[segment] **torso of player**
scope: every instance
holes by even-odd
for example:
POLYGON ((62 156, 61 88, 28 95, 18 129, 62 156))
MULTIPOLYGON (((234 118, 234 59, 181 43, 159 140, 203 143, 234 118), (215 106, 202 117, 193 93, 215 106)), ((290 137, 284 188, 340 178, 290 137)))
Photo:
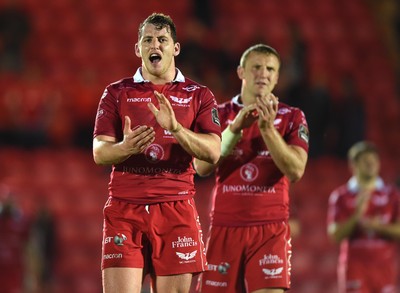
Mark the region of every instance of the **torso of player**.
MULTIPOLYGON (((262 224, 274 221, 287 221, 289 214, 289 199, 288 195, 289 181, 276 166, 262 138, 256 120, 250 128, 244 129, 242 138, 235 147, 231 155, 227 157, 216 171, 216 183, 214 196, 213 219, 213 225, 236 226, 242 226, 262 224)), ((274 123, 276 129, 287 142, 296 144, 297 134, 295 128, 302 123, 307 127, 303 114, 297 109, 280 103, 278 113, 274 123), (304 121, 295 121, 295 117, 302 117, 304 121)), ((230 102, 219 108, 222 129, 226 128, 233 120, 240 108, 237 104, 230 102)))
MULTIPOLYGON (((139 204, 183 199, 194 196, 194 186, 192 162, 192 158, 179 144, 170 132, 160 127, 155 118, 148 107, 150 101, 159 108, 154 92, 156 90, 162 93, 168 98, 175 113, 176 118, 182 126, 193 131, 198 131, 198 126, 204 131, 212 130, 213 126, 204 120, 206 115, 201 116, 201 110, 212 106, 216 107, 214 98, 208 89, 188 79, 183 82, 174 82, 161 86, 154 85, 149 82, 135 83, 130 79, 125 79, 109 86, 106 91, 104 99, 115 100, 116 116, 104 125, 116 123, 117 133, 108 135, 115 135, 118 141, 122 141, 122 133, 124 116, 130 116, 132 129, 140 125, 146 125, 154 128, 156 135, 155 141, 145 150, 143 154, 135 155, 120 164, 113 166, 109 187, 110 195, 139 204)), ((100 126, 102 117, 97 117, 97 121, 100 126)), ((208 114, 211 118, 211 109, 208 114)))
MULTIPOLYGON (((355 231, 349 239, 344 241, 341 249, 343 256, 347 255, 351 258, 358 258, 362 260, 367 254, 369 258, 377 259, 377 261, 394 257, 397 245, 395 241, 380 235, 372 231, 368 231, 357 226, 355 231)), ((370 219, 378 219, 383 223, 388 224, 393 223, 397 220, 399 209, 399 205, 398 196, 395 191, 391 186, 385 185, 378 189, 375 189, 371 195, 370 202, 364 217, 370 219)), ((347 185, 339 188, 335 191, 337 197, 336 210, 337 214, 336 217, 342 221, 349 218, 354 214, 356 203, 356 195, 357 191, 349 189, 347 185)))

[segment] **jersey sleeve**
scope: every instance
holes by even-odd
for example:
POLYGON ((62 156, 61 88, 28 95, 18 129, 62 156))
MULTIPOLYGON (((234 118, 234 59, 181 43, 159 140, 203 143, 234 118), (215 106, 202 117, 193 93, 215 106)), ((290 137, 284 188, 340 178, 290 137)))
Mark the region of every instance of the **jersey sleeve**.
POLYGON ((301 110, 297 109, 294 112, 292 119, 292 123, 291 128, 289 132, 286 136, 286 140, 288 144, 298 146, 302 148, 307 152, 308 152, 309 146, 309 134, 308 125, 304 114, 301 110))
POLYGON ((347 221, 354 213, 354 209, 348 207, 348 202, 346 205, 346 195, 348 195, 348 189, 344 186, 340 186, 331 193, 329 197, 328 204, 328 211, 327 215, 328 219, 328 223, 341 222, 347 221))
POLYGON ((330 195, 328 200, 328 204, 327 221, 328 226, 333 223, 337 221, 338 217, 338 204, 339 194, 336 189, 335 192, 334 190, 330 195))
POLYGON ((201 99, 196 119, 195 127, 194 131, 201 133, 214 133, 221 137, 221 129, 220 122, 217 105, 215 98, 211 91, 206 87, 201 94, 201 99))
POLYGON ((99 102, 95 123, 93 137, 100 135, 104 135, 113 137, 117 138, 118 141, 122 139, 123 134, 122 129, 122 121, 119 112, 118 101, 116 95, 113 91, 111 87, 107 87, 104 92, 99 102))

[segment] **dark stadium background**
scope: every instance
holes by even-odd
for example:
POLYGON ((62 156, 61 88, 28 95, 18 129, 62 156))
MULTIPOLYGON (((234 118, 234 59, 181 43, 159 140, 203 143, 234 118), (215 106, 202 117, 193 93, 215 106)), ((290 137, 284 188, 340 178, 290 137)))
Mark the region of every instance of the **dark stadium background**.
MULTIPOLYGON (((293 218, 298 220, 300 230, 293 240, 292 293, 336 293, 336 271, 337 247, 326 236, 326 212, 329 193, 350 176, 343 150, 353 139, 359 137, 375 141, 382 154, 382 174, 385 180, 395 182, 400 178, 400 161, 399 30, 399 5, 396 1, 350 0, 213 0, 205 1, 117 0, 113 1, 91 0, 20 0, 21 7, 26 11, 30 29, 22 49, 21 63, 2 71, 0 77, 0 183, 9 186, 18 202, 27 214, 33 214, 43 205, 53 214, 56 227, 56 256, 52 293, 72 292, 101 293, 100 265, 102 218, 102 207, 107 197, 108 169, 94 165, 91 150, 93 124, 98 101, 106 85, 123 77, 132 75, 140 63, 134 53, 138 24, 153 11, 171 15, 177 25, 178 39, 182 45, 182 54, 176 58, 177 67, 186 75, 208 86, 214 93, 219 102, 229 99, 241 89, 235 70, 242 51, 252 44, 262 41, 274 47, 281 53, 283 64, 279 85, 276 92, 280 100, 303 108, 309 118, 312 150, 304 178, 292 187, 291 193, 293 218), (357 98, 349 105, 343 95, 342 83, 349 80, 358 88, 357 98), (351 109, 350 117, 342 109, 351 109), (360 110, 364 115, 357 116, 360 110)), ((205 232, 207 228, 213 178, 196 178, 198 192, 196 200, 205 232)), ((0 10, 10 1, 0 0, 0 10)))

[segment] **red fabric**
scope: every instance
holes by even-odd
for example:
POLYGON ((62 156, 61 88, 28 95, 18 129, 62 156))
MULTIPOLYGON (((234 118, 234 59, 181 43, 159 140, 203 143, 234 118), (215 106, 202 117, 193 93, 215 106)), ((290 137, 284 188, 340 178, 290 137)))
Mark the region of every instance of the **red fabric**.
POLYGON ((111 198, 106 203, 104 210, 105 220, 103 234, 102 268, 117 267, 127 267, 144 268, 145 272, 154 269, 156 275, 166 275, 201 272, 205 270, 206 264, 205 252, 202 232, 198 216, 193 199, 149 205, 137 205, 111 198))
MULTIPOLYGON (((358 225, 352 236, 341 243, 338 267, 339 288, 341 293, 348 292, 355 292, 354 290, 358 289, 360 293, 369 292, 395 292, 394 287, 397 281, 398 263, 398 247, 395 241, 364 230, 358 225), (393 287, 393 291, 386 291, 382 290, 387 286, 387 288, 393 287)), ((371 196, 370 202, 365 217, 370 218, 378 217, 388 223, 393 223, 400 220, 400 215, 399 211, 400 207, 398 191, 390 186, 384 185, 375 190, 371 196)), ((335 222, 341 222, 345 221, 354 214, 356 196, 358 190, 350 187, 351 179, 347 185, 343 185, 334 190, 331 194, 329 199, 328 218, 328 225, 335 222)))
POLYGON ((199 283, 202 293, 217 293, 221 292, 228 293, 251 292, 259 289, 268 288, 290 288, 290 282, 291 258, 290 229, 287 223, 283 222, 249 227, 229 227, 213 226, 211 229, 211 236, 208 241, 207 246, 207 250, 208 270, 202 274, 199 279, 199 283), (239 255, 243 257, 236 257, 239 255))
MULTIPOLYGON (((242 138, 235 147, 232 155, 227 157, 216 171, 216 185, 214 191, 213 223, 216 225, 233 226, 259 225, 274 221, 288 220, 289 210, 289 181, 279 170, 272 159, 258 129, 257 121, 250 128, 244 129, 242 138)), ((298 146, 308 151, 307 138, 303 139, 299 129, 307 130, 307 123, 303 114, 298 108, 290 107, 280 102, 278 112, 274 123, 277 130, 288 144, 298 146)), ((223 104, 218 108, 223 130, 231 122, 243 106, 237 102, 237 96, 231 101, 223 104)))
POLYGON ((220 125, 214 121, 212 109, 217 109, 215 98, 207 88, 187 79, 183 82, 174 82, 164 85, 161 89, 148 82, 134 82, 132 78, 127 78, 108 86, 101 99, 95 125, 94 136, 105 135, 115 137, 120 142, 123 136, 124 116, 130 116, 133 128, 139 125, 147 125, 153 127, 156 133, 156 138, 153 144, 148 147, 143 154, 133 156, 122 163, 114 166, 109 187, 110 195, 139 204, 161 202, 194 197, 194 171, 192 165, 192 156, 187 153, 170 133, 159 126, 154 116, 148 108, 147 104, 151 102, 158 106, 153 90, 160 90, 170 101, 178 121, 183 126, 195 132, 220 134, 220 125))

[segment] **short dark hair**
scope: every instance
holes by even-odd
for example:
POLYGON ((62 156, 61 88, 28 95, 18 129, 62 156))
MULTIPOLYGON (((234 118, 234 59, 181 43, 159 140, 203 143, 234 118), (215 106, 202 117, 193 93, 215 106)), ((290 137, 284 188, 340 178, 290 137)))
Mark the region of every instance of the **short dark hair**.
POLYGON ((281 59, 279 54, 275 49, 270 46, 263 44, 258 44, 254 45, 245 50, 241 57, 240 62, 240 66, 243 67, 244 67, 250 53, 255 52, 262 53, 268 55, 272 55, 276 56, 279 62, 280 65, 281 63, 281 59))
POLYGON ((362 154, 369 153, 373 153, 378 154, 378 150, 376 146, 372 143, 367 141, 361 141, 356 143, 349 149, 348 154, 348 160, 351 162, 356 162, 362 154))
POLYGON ((157 30, 161 30, 161 29, 165 28, 169 31, 174 42, 175 43, 177 42, 177 38, 176 27, 172 19, 169 15, 167 15, 160 13, 153 13, 144 20, 139 26, 138 32, 138 36, 139 40, 142 36, 143 32, 143 27, 147 24, 151 24, 155 26, 157 30))

